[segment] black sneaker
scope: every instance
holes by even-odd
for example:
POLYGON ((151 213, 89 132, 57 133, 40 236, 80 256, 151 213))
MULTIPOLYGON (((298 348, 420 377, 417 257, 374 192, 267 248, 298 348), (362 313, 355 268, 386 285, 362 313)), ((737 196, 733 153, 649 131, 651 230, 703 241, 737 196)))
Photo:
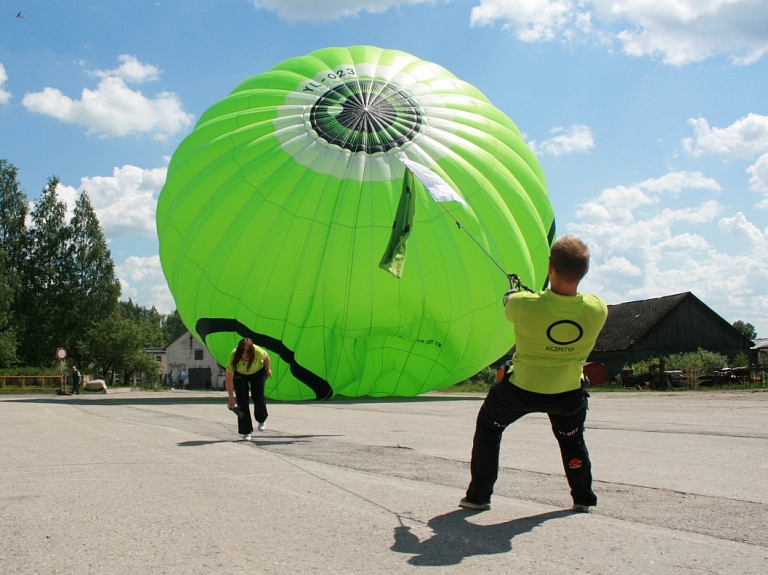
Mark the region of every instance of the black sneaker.
POLYGON ((231 407, 233 408, 229 408, 238 418, 242 418, 245 415, 243 411, 238 407, 231 407))
POLYGON ((591 506, 573 503, 572 510, 573 512, 582 513, 590 513, 591 511, 591 506))
POLYGON ((467 498, 462 498, 459 504, 459 507, 475 510, 491 510, 491 503, 478 503, 472 502, 466 499, 467 498))

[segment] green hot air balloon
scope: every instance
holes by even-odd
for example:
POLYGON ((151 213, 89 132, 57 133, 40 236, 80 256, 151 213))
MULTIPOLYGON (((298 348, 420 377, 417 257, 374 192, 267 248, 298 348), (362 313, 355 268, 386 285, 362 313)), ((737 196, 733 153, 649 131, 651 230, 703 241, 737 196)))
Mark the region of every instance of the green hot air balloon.
POLYGON ((267 380, 266 396, 281 400, 322 399, 333 396, 411 396, 446 387, 471 376, 506 353, 514 343, 512 325, 505 319, 500 299, 507 286, 506 269, 529 285, 545 286, 549 247, 554 238, 554 219, 542 170, 514 123, 476 89, 441 67, 400 51, 357 46, 323 49, 284 62, 243 82, 228 96, 208 109, 173 155, 156 212, 162 267, 182 319, 223 365, 239 338, 248 336, 271 353, 273 377, 267 380))

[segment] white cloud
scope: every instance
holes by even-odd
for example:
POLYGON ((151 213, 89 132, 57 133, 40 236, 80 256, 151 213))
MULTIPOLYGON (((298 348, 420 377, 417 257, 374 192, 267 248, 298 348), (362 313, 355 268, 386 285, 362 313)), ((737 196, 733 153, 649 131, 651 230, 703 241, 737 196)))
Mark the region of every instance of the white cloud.
POLYGON ((642 270, 624 257, 610 257, 598 266, 601 273, 608 274, 614 274, 626 277, 637 277, 642 276, 642 270))
POLYGON ((715 220, 722 212, 722 207, 719 202, 712 200, 708 200, 699 205, 677 209, 663 209, 655 218, 665 225, 677 223, 700 224, 709 223, 715 220))
POLYGON ((176 307, 174 299, 170 292, 161 267, 159 256, 141 257, 129 256, 122 265, 115 265, 115 270, 121 285, 121 298, 125 300, 130 299, 136 304, 146 307, 155 306, 158 311, 165 314, 172 312, 176 307))
POLYGON ((755 225, 748 221, 743 213, 739 212, 733 218, 722 218, 718 224, 719 228, 728 233, 741 240, 746 240, 753 249, 764 250, 768 246, 765 235, 755 225))
POLYGON ((661 251, 669 255, 676 253, 681 253, 695 251, 703 252, 709 248, 708 242, 700 235, 688 233, 682 233, 660 242, 658 246, 661 251))
POLYGON ((588 219, 592 221, 603 222, 630 223, 634 221, 632 211, 642 205, 655 203, 659 200, 647 194, 638 186, 617 186, 619 187, 605 189, 595 201, 588 201, 581 205, 576 214, 578 218, 588 219))
POLYGON ((695 157, 711 154, 717 155, 724 159, 750 159, 758 156, 758 160, 745 171, 750 175, 749 186, 751 190, 764 196, 762 200, 756 204, 758 208, 768 209, 768 116, 751 113, 744 117, 740 118, 725 128, 711 127, 706 119, 702 118, 687 120, 694 130, 694 137, 683 139, 682 146, 685 151, 695 157))
MULTIPOLYGON (((114 169, 112 176, 82 177, 78 188, 61 184, 57 187, 58 198, 66 204, 68 210, 67 219, 71 218, 76 200, 82 190, 86 191, 96 214, 107 242, 111 244, 115 239, 132 236, 156 237, 155 219, 157 199, 166 179, 167 167, 146 169, 128 165, 114 169)), ((146 307, 154 306, 162 313, 169 313, 176 308, 160 266, 159 256, 139 257, 130 255, 121 263, 115 260, 115 273, 121 285, 121 298, 125 300, 130 298, 137 304, 146 307)))
POLYGON ((287 21, 312 20, 329 21, 351 16, 356 16, 361 12, 382 13, 394 6, 425 3, 434 3, 441 0, 251 0, 257 9, 263 9, 274 12, 281 18, 287 21))
POLYGON ((757 206, 763 208, 768 208, 768 153, 764 154, 751 166, 746 170, 750 175, 749 185, 751 190, 765 196, 763 200, 757 206))
POLYGON ((742 212, 723 217, 724 207, 716 200, 705 196, 719 193, 720 189, 716 182, 697 173, 670 173, 641 183, 605 189, 597 197, 582 204, 573 222, 565 226, 567 231, 581 236, 591 247, 593 265, 582 286, 583 291, 597 293, 609 303, 619 303, 691 291, 730 323, 738 319, 750 322, 768 336, 768 236, 742 212), (669 208, 668 199, 674 198, 683 207, 669 208), (693 193, 681 194, 685 189, 693 193))
POLYGON ((103 78, 114 77, 121 78, 130 83, 142 83, 150 81, 158 80, 160 76, 160 72, 158 68, 152 65, 139 62, 135 56, 122 54, 118 56, 118 60, 123 63, 116 69, 104 71, 95 71, 91 73, 95 76, 103 78))
POLYGON ((768 23, 768 9, 762 0, 595 0, 594 4, 600 8, 601 13, 611 13, 612 17, 629 24, 628 28, 620 32, 617 37, 623 45, 625 53, 636 56, 661 56, 665 64, 680 65, 701 61, 719 55, 728 55, 735 64, 751 64, 761 58, 768 50, 768 37, 764 34, 768 23))
MULTIPOLYGON (((661 194, 667 193, 674 196, 685 190, 703 190, 717 193, 722 189, 716 181, 697 172, 672 172, 659 178, 646 180, 638 184, 608 188, 602 191, 598 197, 581 205, 576 214, 576 218, 597 222, 627 224, 635 221, 635 212, 638 208, 659 203, 661 194)), ((691 214, 684 210, 666 213, 666 219, 671 220, 684 217, 689 220, 713 218, 713 203, 705 203, 691 214)))
POLYGON ((156 236, 155 218, 157 199, 166 179, 167 168, 142 169, 134 166, 126 165, 121 168, 115 168, 111 177, 82 178, 81 188, 87 190, 94 203, 95 208, 99 210, 99 216, 105 228, 110 230, 110 237, 118 237, 124 235, 143 235, 152 237, 156 236))
POLYGON ((481 0, 479 5, 473 8, 470 21, 472 26, 489 25, 501 20, 503 29, 512 31, 519 40, 526 42, 531 42, 555 40, 560 36, 568 36, 577 28, 576 23, 591 20, 589 13, 580 9, 579 3, 572 0, 481 0))
POLYGON ((530 42, 555 40, 569 42, 580 39, 604 43, 611 38, 620 44, 627 55, 639 57, 659 57, 668 65, 683 65, 718 56, 728 56, 736 64, 750 65, 768 52, 768 6, 763 0, 480 0, 471 12, 471 23, 474 27, 498 23, 522 41, 530 42))
POLYGON ((581 124, 574 124, 568 129, 557 127, 552 130, 553 137, 540 143, 534 141, 528 142, 531 149, 538 155, 550 155, 557 156, 581 152, 585 152, 595 147, 592 133, 589 127, 581 124))
POLYGON ((166 179, 167 168, 144 169, 134 166, 126 165, 121 168, 114 168, 112 176, 82 177, 79 189, 60 185, 57 191, 61 200, 66 202, 71 209, 80 190, 86 190, 106 237, 110 240, 129 235, 156 237, 155 216, 157 199, 166 179))
POLYGON ((127 86, 126 77, 132 81, 147 81, 157 76, 158 72, 153 66, 143 65, 130 56, 120 56, 124 64, 112 75, 108 72, 96 72, 101 78, 95 91, 83 88, 81 100, 73 100, 55 88, 47 87, 41 92, 25 94, 21 102, 30 112, 44 114, 68 123, 84 126, 89 134, 94 134, 101 137, 152 134, 155 139, 163 140, 188 128, 192 123, 193 117, 183 111, 181 103, 176 95, 168 92, 161 92, 154 98, 148 98, 139 91, 132 90, 127 86))
POLYGON ((743 158, 752 158, 768 151, 768 116, 751 113, 744 117, 739 119, 726 128, 712 128, 706 119, 702 118, 688 120, 694 131, 694 137, 683 139, 683 146, 686 151, 695 156, 700 156, 707 153, 716 154, 724 157, 743 158))
POLYGON ((0 63, 0 104, 4 104, 8 102, 11 97, 10 93, 3 89, 3 86, 8 79, 7 73, 2 63, 0 63))
POLYGON ((721 191, 721 187, 717 181, 711 178, 705 176, 699 172, 683 172, 671 172, 659 178, 646 180, 638 185, 644 189, 654 193, 663 193, 668 192, 675 195, 685 190, 692 189, 698 189, 716 192, 721 191))

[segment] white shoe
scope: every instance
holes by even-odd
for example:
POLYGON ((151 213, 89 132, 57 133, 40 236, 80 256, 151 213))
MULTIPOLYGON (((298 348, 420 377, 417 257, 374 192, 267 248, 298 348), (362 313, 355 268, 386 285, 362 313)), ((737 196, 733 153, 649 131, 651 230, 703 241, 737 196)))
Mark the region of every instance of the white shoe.
POLYGON ((243 440, 250 441, 252 437, 250 433, 248 434, 243 434, 242 436, 243 440))
POLYGON ((264 431, 266 427, 266 426, 265 422, 262 422, 258 424, 258 430, 260 431, 264 431))

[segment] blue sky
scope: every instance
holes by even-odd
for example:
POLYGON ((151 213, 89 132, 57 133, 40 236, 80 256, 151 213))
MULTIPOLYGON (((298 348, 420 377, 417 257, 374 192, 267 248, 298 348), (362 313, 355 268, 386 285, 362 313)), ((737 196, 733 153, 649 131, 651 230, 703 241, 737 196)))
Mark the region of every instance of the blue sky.
POLYGON ((582 285, 611 304, 691 291, 730 323, 738 319, 753 323, 761 337, 768 337, 768 4, 763 0, 241 0, 91 1, 0 0, 0 156, 17 166, 22 188, 33 203, 51 175, 61 178, 60 197, 71 204, 81 188, 88 191, 110 245, 125 299, 169 313, 175 306, 160 269, 154 214, 169 158, 203 112, 250 76, 266 71, 283 60, 329 46, 365 44, 402 50, 436 63, 478 88, 517 124, 536 153, 546 176, 560 234, 577 233, 592 246, 592 269, 582 285))

